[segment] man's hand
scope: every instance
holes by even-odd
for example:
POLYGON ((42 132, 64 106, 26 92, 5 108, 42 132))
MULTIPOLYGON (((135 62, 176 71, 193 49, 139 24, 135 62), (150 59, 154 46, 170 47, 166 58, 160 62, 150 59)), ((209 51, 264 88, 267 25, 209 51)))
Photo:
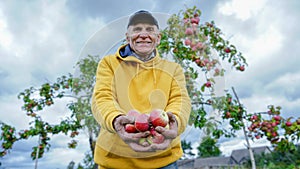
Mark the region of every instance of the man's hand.
POLYGON ((169 122, 169 129, 159 126, 158 126, 154 129, 165 137, 163 138, 165 138, 163 142, 159 144, 154 143, 150 144, 146 141, 141 143, 140 141, 150 135, 150 131, 134 133, 129 133, 125 131, 125 127, 124 126, 129 123, 134 123, 134 119, 127 116, 118 116, 114 121, 114 127, 117 133, 123 141, 129 145, 134 151, 141 152, 152 152, 158 150, 163 150, 167 149, 170 145, 172 141, 172 140, 176 138, 178 133, 178 127, 176 119, 174 115, 170 112, 168 112, 169 122))
POLYGON ((175 116, 171 112, 167 112, 169 119, 169 129, 159 126, 156 127, 155 130, 163 135, 165 138, 164 142, 163 142, 159 144, 153 144, 150 146, 154 149, 159 150, 163 150, 168 148, 172 141, 172 140, 176 138, 178 134, 178 125, 175 116))
POLYGON ((134 151, 141 152, 149 152, 154 151, 150 144, 141 144, 139 143, 141 139, 146 137, 151 134, 150 133, 149 131, 143 132, 133 133, 129 133, 125 131, 125 127, 124 126, 129 123, 134 123, 134 119, 130 117, 122 115, 117 117, 116 118, 114 121, 114 127, 117 133, 123 141, 129 145, 134 151))

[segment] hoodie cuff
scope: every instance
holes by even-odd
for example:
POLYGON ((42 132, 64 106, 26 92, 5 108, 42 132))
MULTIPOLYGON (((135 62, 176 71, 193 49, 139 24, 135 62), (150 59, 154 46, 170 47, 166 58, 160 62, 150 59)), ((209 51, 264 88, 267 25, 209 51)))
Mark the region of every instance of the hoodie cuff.
POLYGON ((122 116, 120 115, 125 115, 119 112, 113 112, 110 116, 110 117, 107 124, 106 123, 107 127, 107 130, 112 133, 116 133, 116 131, 114 127, 114 123, 117 117, 122 116))

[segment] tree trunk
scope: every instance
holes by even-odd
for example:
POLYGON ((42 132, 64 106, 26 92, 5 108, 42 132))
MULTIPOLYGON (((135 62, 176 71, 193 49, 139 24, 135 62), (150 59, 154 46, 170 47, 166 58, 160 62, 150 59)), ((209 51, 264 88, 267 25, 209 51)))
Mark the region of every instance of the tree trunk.
POLYGON ((250 158, 252 167, 252 169, 256 169, 256 165, 254 156, 253 151, 250 144, 247 134, 245 128, 245 126, 243 126, 243 130, 245 138, 247 145, 247 146, 249 153, 250 158))
MULTIPOLYGON (((243 131, 247 145, 247 147, 249 151, 250 160, 251 160, 252 169, 256 169, 255 159, 254 156, 249 140, 246 130, 245 124, 243 120, 243 118, 239 119, 242 121, 243 125, 243 131)), ((242 106, 233 87, 232 88, 233 92, 237 100, 239 105, 242 106)), ((247 115, 246 111, 244 115, 247 116, 247 115)))

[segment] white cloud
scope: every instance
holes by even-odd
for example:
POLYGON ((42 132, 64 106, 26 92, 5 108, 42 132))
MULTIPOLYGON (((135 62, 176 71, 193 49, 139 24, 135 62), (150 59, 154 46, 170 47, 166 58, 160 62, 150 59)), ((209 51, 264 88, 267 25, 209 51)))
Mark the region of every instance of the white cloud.
POLYGON ((78 141, 78 145, 76 149, 71 149, 67 147, 68 143, 72 140, 67 136, 62 134, 58 135, 54 135, 51 139, 52 149, 51 147, 50 151, 45 153, 43 158, 39 160, 39 166, 45 168, 43 167, 50 166, 54 166, 58 168, 62 168, 66 167, 69 163, 69 162, 73 161, 77 164, 81 162, 84 158, 86 153, 89 149, 88 137, 84 132, 80 132, 80 134, 74 139, 78 141))
POLYGON ((286 40, 286 33, 282 24, 282 18, 285 16, 277 16, 273 11, 279 11, 276 6, 267 6, 265 5, 267 1, 253 1, 243 0, 241 1, 235 0, 227 2, 222 7, 222 3, 219 4, 220 8, 219 9, 220 15, 215 15, 217 23, 221 27, 227 38, 241 51, 246 58, 250 66, 260 65, 259 62, 265 62, 269 59, 279 55, 277 54, 281 51, 284 45, 284 40, 286 40), (257 11, 252 13, 257 13, 260 15, 251 14, 247 15, 247 20, 242 21, 232 18, 232 16, 225 12, 223 8, 230 5, 227 10, 234 13, 238 18, 238 16, 242 17, 244 11, 257 11), (246 5, 242 6, 238 3, 244 3, 244 1, 246 5), (253 5, 246 4, 248 3, 253 5))
POLYGON ((290 101, 294 100, 295 99, 300 99, 298 88, 300 85, 300 72, 296 72, 290 73, 292 72, 286 72, 288 73, 284 74, 276 79, 274 79, 274 81, 266 86, 266 90, 271 91, 273 91, 279 88, 282 88, 278 92, 279 95, 284 96, 289 99, 291 99, 290 101))
POLYGON ((252 41, 248 41, 247 45, 251 46, 248 48, 251 50, 246 52, 252 57, 248 60, 252 62, 248 64, 264 61, 266 61, 271 58, 282 49, 283 45, 283 35, 278 29, 273 26, 268 26, 264 31, 259 33, 256 35, 257 39, 252 39, 252 41))
POLYGON ((227 2, 219 4, 220 8, 219 9, 220 13, 224 14, 225 15, 233 15, 237 18, 243 21, 244 21, 248 19, 254 15, 257 15, 264 6, 267 0, 232 0, 227 2))
POLYGON ((0 16, 1 24, 0 31, 4 33, 0 39, 0 44, 5 44, 7 48, 0 49, 1 65, 0 71, 2 76, 6 75, 4 78, 1 89, 3 93, 10 93, 18 91, 33 85, 40 85, 44 81, 54 81, 57 76, 63 75, 69 73, 73 73, 73 67, 78 60, 79 53, 85 42, 104 22, 98 18, 88 18, 84 20, 77 19, 68 9, 66 5, 66 1, 41 1, 20 6, 12 3, 3 3, 1 8, 6 9, 5 16, 3 12, 0 16), (16 20, 19 24, 14 28, 16 20), (15 14, 13 11, 19 11, 15 14), (16 90, 11 91, 12 88, 16 90))
POLYGON ((11 48, 12 40, 12 35, 10 31, 8 30, 7 25, 6 19, 4 17, 3 13, 0 8, 0 46, 1 46, 8 50, 9 49, 11 48))
POLYGON ((8 125, 12 125, 17 128, 15 129, 20 129, 26 127, 31 119, 26 116, 24 110, 23 113, 21 109, 22 103, 22 101, 17 99, 17 96, 6 96, 5 98, 3 97, 0 98, 0 105, 1 109, 0 118, 1 119, 0 121, 7 123, 8 125))
POLYGON ((295 100, 291 101, 281 95, 282 94, 277 95, 265 93, 262 92, 261 94, 256 94, 242 100, 242 104, 247 108, 247 112, 250 114, 251 113, 266 112, 268 111, 268 107, 269 105, 278 106, 282 107, 281 114, 283 117, 287 118, 291 116, 298 117, 299 117, 297 113, 298 111, 299 113, 300 103, 300 99, 295 100))
MULTIPOLYGON (((221 142, 220 149, 223 155, 228 156, 230 156, 232 152, 232 150, 243 149, 247 149, 247 143, 245 139, 239 138, 241 139, 231 139, 226 142, 222 143, 221 142)), ((263 138, 253 141, 249 140, 250 147, 255 148, 253 147, 267 146, 271 146, 267 140, 263 138)))
POLYGON ((12 158, 7 160, 8 163, 18 163, 23 162, 25 162, 23 161, 27 159, 23 156, 18 156, 14 158, 12 158))

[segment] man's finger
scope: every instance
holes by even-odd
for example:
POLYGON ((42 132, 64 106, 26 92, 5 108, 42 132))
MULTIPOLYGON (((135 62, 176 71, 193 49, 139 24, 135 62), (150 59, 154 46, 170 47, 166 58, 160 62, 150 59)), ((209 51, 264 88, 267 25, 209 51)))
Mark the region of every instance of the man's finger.
POLYGON ((155 143, 151 145, 153 149, 159 150, 163 150, 167 149, 170 145, 171 141, 170 139, 165 139, 163 143, 157 144, 155 144, 155 143))
POLYGON ((170 122, 176 122, 176 118, 174 114, 170 112, 167 112, 168 117, 170 122))
POLYGON ((122 139, 123 140, 126 142, 137 142, 141 139, 139 138, 144 138, 148 136, 149 134, 150 136, 150 131, 143 132, 133 133, 129 133, 124 130, 121 131, 123 132, 118 133, 119 135, 122 139))
POLYGON ((117 116, 115 123, 117 123, 121 125, 124 125, 129 123, 133 123, 134 122, 134 118, 132 117, 127 116, 123 115, 122 115, 118 117, 117 116))
POLYGON ((134 142, 131 142, 127 144, 132 148, 130 149, 132 149, 137 152, 153 152, 156 150, 152 148, 152 146, 148 145, 150 146, 144 146, 134 142))

